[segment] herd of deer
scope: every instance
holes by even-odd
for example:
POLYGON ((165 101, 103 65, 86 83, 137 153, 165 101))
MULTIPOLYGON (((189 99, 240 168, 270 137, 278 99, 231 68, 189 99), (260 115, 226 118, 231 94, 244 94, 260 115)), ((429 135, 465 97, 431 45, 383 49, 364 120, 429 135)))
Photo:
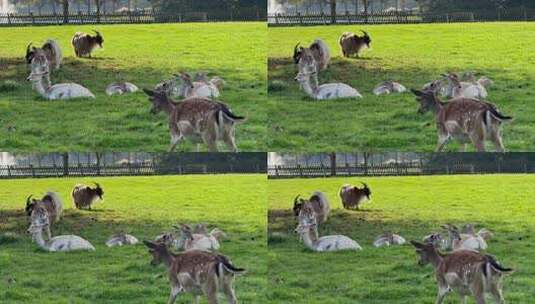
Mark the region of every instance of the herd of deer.
MULTIPOLYGON (((502 114, 493 103, 486 101, 487 95, 487 88, 493 84, 492 80, 485 76, 478 79, 471 73, 466 73, 462 79, 456 73, 449 73, 434 81, 424 85, 421 90, 411 89, 420 105, 418 113, 432 112, 435 116, 438 134, 438 142, 436 151, 441 152, 450 140, 455 139, 462 144, 461 151, 465 151, 467 143, 472 143, 478 152, 485 151, 485 141, 491 141, 499 152, 505 151, 501 134, 501 123, 511 121, 512 117, 502 114), (441 98, 448 98, 445 103, 441 98)), ((298 43, 294 48, 293 59, 298 69, 298 73, 295 79, 307 95, 316 100, 328 100, 346 98, 363 98, 358 90, 344 83, 330 83, 319 85, 318 74, 328 68, 331 57, 327 44, 322 39, 317 39, 308 47, 303 47, 298 43)), ((362 51, 370 47, 371 37, 367 32, 363 31, 363 37, 349 32, 342 33, 339 43, 344 57, 358 56, 362 51)), ((398 82, 387 80, 376 86, 372 92, 376 95, 382 95, 407 92, 406 88, 398 82)))
MULTIPOLYGON (((462 231, 457 226, 448 224, 441 226, 447 233, 435 232, 424 237, 422 242, 410 241, 420 258, 419 265, 423 266, 429 264, 433 266, 438 285, 437 304, 442 303, 446 295, 452 291, 458 293, 462 303, 466 303, 466 297, 472 295, 478 304, 485 304, 485 294, 490 294, 498 304, 505 304, 502 289, 502 282, 504 275, 511 273, 512 269, 503 267, 493 256, 480 252, 488 248, 487 242, 494 234, 488 230, 483 228, 476 233, 472 224, 467 224, 462 231)), ((294 200, 293 214, 297 217, 298 224, 295 230, 299 235, 306 247, 315 252, 350 250, 362 250, 361 246, 354 240, 344 235, 332 235, 319 237, 318 226, 325 223, 328 219, 331 208, 325 192, 316 191, 307 200, 297 196, 294 200)), ((347 184, 342 186, 339 193, 342 204, 345 209, 358 210, 360 204, 371 199, 371 190, 364 182, 362 188, 347 184)), ((391 232, 387 232, 378 236, 373 243, 374 247, 383 247, 406 244, 406 240, 400 235, 391 232)))
MULTIPOLYGON (((202 141, 207 147, 210 152, 218 151, 217 142, 222 140, 232 152, 237 152, 237 147, 235 141, 235 126, 245 121, 245 117, 235 115, 227 104, 217 100, 226 81, 219 77, 208 78, 205 73, 198 72, 194 80, 188 73, 181 73, 168 80, 158 83, 153 90, 142 89, 148 96, 153 106, 150 112, 155 114, 163 110, 168 116, 171 141, 170 151, 174 150, 183 139, 190 138, 198 143, 202 141), (172 98, 180 98, 180 102, 175 102, 172 98)), ((62 53, 58 43, 54 40, 49 39, 39 48, 29 44, 26 49, 26 59, 31 71, 27 80, 32 82, 32 87, 44 98, 48 100, 67 100, 77 98, 95 98, 94 94, 87 88, 77 83, 61 83, 52 85, 50 78, 50 71, 60 69, 62 59, 62 53)), ((74 35, 71 41, 76 57, 90 57, 94 49, 103 47, 104 40, 101 32, 95 31, 95 36, 79 32, 74 35)), ((120 81, 109 84, 105 90, 107 95, 119 95, 136 92, 140 89, 132 82, 120 81)))
MULTIPOLYGON (((171 289, 168 303, 174 303, 180 293, 188 292, 194 294, 194 303, 198 303, 200 297, 203 293, 211 304, 217 303, 217 292, 221 290, 226 296, 230 304, 237 303, 233 284, 235 275, 245 273, 244 269, 235 267, 227 257, 218 253, 221 239, 227 236, 224 232, 216 228, 208 232, 204 224, 197 224, 193 230, 189 225, 173 226, 177 230, 159 235, 152 241, 143 241, 152 256, 151 265, 164 264, 167 270, 171 289), (178 255, 172 250, 181 251, 178 255)), ((49 252, 61 252, 85 250, 94 252, 95 248, 88 240, 76 235, 62 235, 52 237, 51 226, 61 220, 63 209, 63 204, 58 193, 48 192, 40 199, 34 199, 31 195, 27 198, 25 210, 30 220, 30 225, 27 231, 40 248, 49 252), (46 232, 46 237, 42 236, 46 232)), ((100 184, 96 183, 94 187, 79 184, 74 187, 71 196, 77 209, 90 209, 95 202, 103 199, 104 192, 100 184)), ((108 247, 134 245, 139 242, 135 236, 121 232, 111 236, 104 244, 108 247)))

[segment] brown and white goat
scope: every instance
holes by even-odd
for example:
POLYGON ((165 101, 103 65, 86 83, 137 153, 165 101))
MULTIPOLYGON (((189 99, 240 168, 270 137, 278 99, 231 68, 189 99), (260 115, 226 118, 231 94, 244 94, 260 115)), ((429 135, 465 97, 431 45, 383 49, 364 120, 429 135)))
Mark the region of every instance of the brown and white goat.
POLYGON ((475 297, 477 304, 485 304, 485 294, 490 293, 497 304, 505 304, 502 288, 503 275, 513 272, 512 269, 501 266, 494 257, 469 250, 461 250, 446 254, 441 253, 435 248, 433 244, 424 244, 413 241, 411 241, 417 252, 420 257, 419 265, 423 266, 430 263, 434 268, 438 286, 438 291, 436 303, 441 304, 446 296, 450 291, 454 291, 461 297, 461 303, 466 303, 466 297, 471 295, 475 297))
POLYGON ((330 62, 330 51, 327 45, 324 41, 320 39, 316 39, 308 48, 302 47, 299 42, 294 48, 294 52, 293 57, 294 63, 299 65, 301 73, 301 66, 310 61, 315 65, 317 73, 318 72, 325 70, 328 66, 330 62), (307 57, 311 56, 311 58, 307 57))
POLYGON ((339 191, 339 195, 341 199, 344 209, 350 209, 359 210, 359 205, 365 201, 370 199, 371 194, 371 190, 366 183, 362 183, 363 188, 359 188, 356 186, 348 184, 344 184, 339 191))
POLYGON ((98 183, 94 183, 96 187, 94 188, 81 184, 75 186, 72 192, 72 197, 76 208, 81 209, 87 209, 91 210, 92 204, 98 199, 103 200, 104 192, 102 188, 98 183))
POLYGON ((39 48, 32 46, 32 42, 29 43, 26 50, 26 55, 25 57, 28 64, 34 65, 33 60, 37 57, 43 57, 48 61, 49 67, 55 70, 59 69, 61 64, 62 58, 62 52, 57 42, 54 40, 49 39, 43 44, 41 48, 39 48))
POLYGON ((94 36, 81 32, 76 32, 71 41, 72 46, 73 46, 76 57, 80 57, 87 56, 91 59, 91 54, 94 49, 98 47, 103 48, 104 39, 100 32, 93 30, 96 35, 94 36))
POLYGON ((344 32, 339 39, 339 43, 341 47, 342 53, 344 57, 349 57, 356 54, 356 57, 359 57, 360 52, 366 48, 370 48, 371 38, 367 32, 363 31, 364 36, 359 36, 351 32, 344 32))
POLYGON ((502 152, 505 150, 502 140, 501 131, 501 123, 512 120, 512 117, 503 115, 497 110, 496 106, 488 102, 465 98, 459 98, 453 99, 446 103, 442 102, 435 91, 426 91, 412 90, 420 106, 418 113, 423 114, 429 111, 434 113, 437 126, 438 136, 437 152, 442 151, 447 143, 452 139, 458 139, 462 144, 461 151, 464 151, 466 143, 471 142, 473 143, 477 151, 485 151, 485 141, 489 140, 493 142, 497 151, 502 152))
POLYGON ((162 111, 168 115, 169 128, 171 137, 171 145, 169 151, 173 151, 180 142, 185 138, 200 139, 207 145, 209 151, 214 152, 218 151, 217 141, 222 140, 232 152, 237 152, 237 147, 235 141, 235 125, 244 121, 245 117, 234 115, 227 105, 221 102, 205 98, 189 98, 177 103, 172 100, 163 92, 144 89, 144 92, 149 96, 149 100, 152 104, 151 113, 156 114, 162 111))
POLYGON ((294 204, 293 209, 294 215, 299 218, 300 223, 304 209, 313 213, 319 225, 326 222, 328 218, 330 211, 330 205, 328 199, 324 193, 319 191, 315 191, 308 200, 301 198, 299 194, 294 200, 294 204))
POLYGON ((198 303, 200 296, 204 294, 207 298, 209 304, 218 304, 217 292, 222 291, 226 296, 229 304, 236 304, 237 300, 234 289, 233 284, 235 276, 244 273, 244 269, 235 267, 228 258, 220 254, 212 253, 204 251, 193 250, 178 254, 172 254, 164 244, 144 241, 144 244, 149 248, 149 252, 152 256, 151 265, 156 266, 163 263, 168 271, 171 292, 168 300, 168 304, 173 304, 179 294, 187 292, 193 294, 195 298, 193 303, 198 303))
POLYGON ((32 199, 32 194, 27 198, 26 203, 25 212, 30 218, 31 225, 36 226, 43 227, 46 231, 49 240, 51 237, 51 231, 50 226, 55 223, 59 222, 61 218, 62 213, 63 209, 63 204, 58 194, 54 192, 47 192, 40 200, 36 199, 32 199))

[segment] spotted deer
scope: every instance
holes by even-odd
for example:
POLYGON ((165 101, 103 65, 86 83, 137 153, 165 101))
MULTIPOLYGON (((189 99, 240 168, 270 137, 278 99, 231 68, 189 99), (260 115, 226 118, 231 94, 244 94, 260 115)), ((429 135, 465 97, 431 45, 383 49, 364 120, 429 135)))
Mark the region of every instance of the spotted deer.
POLYGON ((485 294, 490 294, 498 304, 505 304, 502 288, 503 276, 512 272, 514 269, 502 267, 493 256, 482 254, 478 252, 469 250, 461 250, 446 254, 440 253, 433 244, 427 244, 411 241, 411 242, 420 258, 418 264, 424 266, 430 263, 435 270, 435 274, 438 286, 438 291, 436 304, 442 304, 447 294, 452 291, 456 292, 460 297, 462 304, 466 303, 466 297, 471 295, 475 297, 477 304, 485 304, 485 294))
POLYGON ((152 256, 151 265, 156 266, 162 263, 164 264, 168 272, 171 289, 168 304, 173 304, 179 294, 187 292, 193 294, 195 298, 194 303, 198 303, 200 296, 204 294, 208 300, 208 304, 218 304, 217 292, 221 290, 226 295, 229 304, 236 304, 237 300, 234 289, 233 284, 235 276, 244 273, 244 269, 235 267, 228 258, 220 254, 197 250, 187 251, 180 254, 174 254, 170 252, 165 244, 146 241, 143 243, 149 248, 149 252, 152 256))
POLYGON ((451 139, 456 139, 462 143, 461 151, 464 151, 468 142, 472 142, 478 152, 485 152, 485 141, 489 140, 493 142, 496 150, 499 152, 505 152, 501 134, 501 127, 502 123, 512 120, 512 117, 501 114, 493 103, 466 98, 455 98, 446 103, 441 101, 436 91, 428 90, 424 91, 412 90, 420 106, 418 113, 423 114, 429 111, 434 112, 438 134, 438 142, 436 151, 440 153, 451 139))

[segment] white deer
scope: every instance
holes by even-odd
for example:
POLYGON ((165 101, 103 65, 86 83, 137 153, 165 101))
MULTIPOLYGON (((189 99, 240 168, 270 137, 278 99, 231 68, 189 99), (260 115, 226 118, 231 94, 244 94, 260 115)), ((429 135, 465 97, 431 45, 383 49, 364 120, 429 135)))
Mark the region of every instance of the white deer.
POLYGON ((299 234, 305 245, 307 247, 311 250, 317 252, 351 250, 362 250, 361 246, 355 241, 344 235, 332 235, 320 237, 318 235, 316 219, 314 215, 310 214, 306 219, 302 217, 301 221, 295 230, 299 234))
POLYGON ((83 97, 90 98, 96 98, 87 88, 75 83, 64 83, 52 85, 46 82, 46 77, 49 72, 45 72, 43 73, 32 73, 28 76, 27 80, 32 82, 32 87, 44 98, 49 100, 66 99, 79 98, 83 97))
POLYGON ((192 250, 215 251, 219 250, 220 246, 220 242, 226 235, 223 231, 217 228, 213 229, 210 233, 207 233, 204 225, 198 224, 194 232, 189 225, 174 226, 175 229, 181 231, 181 236, 177 239, 176 246, 176 250, 186 250, 184 251, 192 250))
POLYGON ((311 83, 311 79, 310 78, 312 74, 302 73, 298 73, 294 79, 300 83, 302 89, 312 98, 318 100, 340 99, 343 98, 362 98, 362 96, 357 90, 346 84, 342 83, 330 83, 317 86, 311 83))
POLYGON ((95 249, 93 245, 86 240, 78 236, 74 235, 62 235, 53 237, 46 241, 44 240, 43 236, 43 232, 44 226, 38 225, 31 225, 27 231, 32 235, 32 239, 37 243, 39 247, 46 251, 53 252, 64 251, 87 250, 95 251, 95 249))

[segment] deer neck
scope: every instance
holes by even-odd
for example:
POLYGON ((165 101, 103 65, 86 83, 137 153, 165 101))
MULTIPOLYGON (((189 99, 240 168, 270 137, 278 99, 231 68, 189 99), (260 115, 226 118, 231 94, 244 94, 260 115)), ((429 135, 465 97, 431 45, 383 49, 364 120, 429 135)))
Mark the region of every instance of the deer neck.
POLYGON ((439 270, 438 269, 440 265, 443 261, 443 256, 439 253, 436 251, 429 257, 430 263, 434 268, 435 270, 439 270))
POLYGON ((47 251, 49 250, 49 245, 44 239, 42 234, 42 230, 39 231, 34 233, 33 236, 34 239, 40 248, 47 251))
POLYGON ((41 95, 44 97, 47 97, 48 95, 48 90, 50 89, 50 85, 48 82, 46 85, 44 79, 40 79, 39 81, 35 81, 32 85, 35 90, 41 95))
POLYGON ((161 258, 163 263, 168 270, 170 272, 175 261, 175 257, 170 253, 167 250, 166 252, 162 254, 161 258))
POLYGON ((164 105, 163 110, 167 115, 170 115, 175 110, 176 106, 172 101, 168 100, 166 104, 164 105))
POLYGON ((300 83, 303 90, 310 96, 314 98, 317 96, 317 86, 311 84, 311 82, 309 78, 307 81, 304 81, 300 83))
POLYGON ((318 238, 317 231, 312 228, 309 228, 307 231, 301 234, 304 244, 310 249, 315 250, 317 246, 318 238))

